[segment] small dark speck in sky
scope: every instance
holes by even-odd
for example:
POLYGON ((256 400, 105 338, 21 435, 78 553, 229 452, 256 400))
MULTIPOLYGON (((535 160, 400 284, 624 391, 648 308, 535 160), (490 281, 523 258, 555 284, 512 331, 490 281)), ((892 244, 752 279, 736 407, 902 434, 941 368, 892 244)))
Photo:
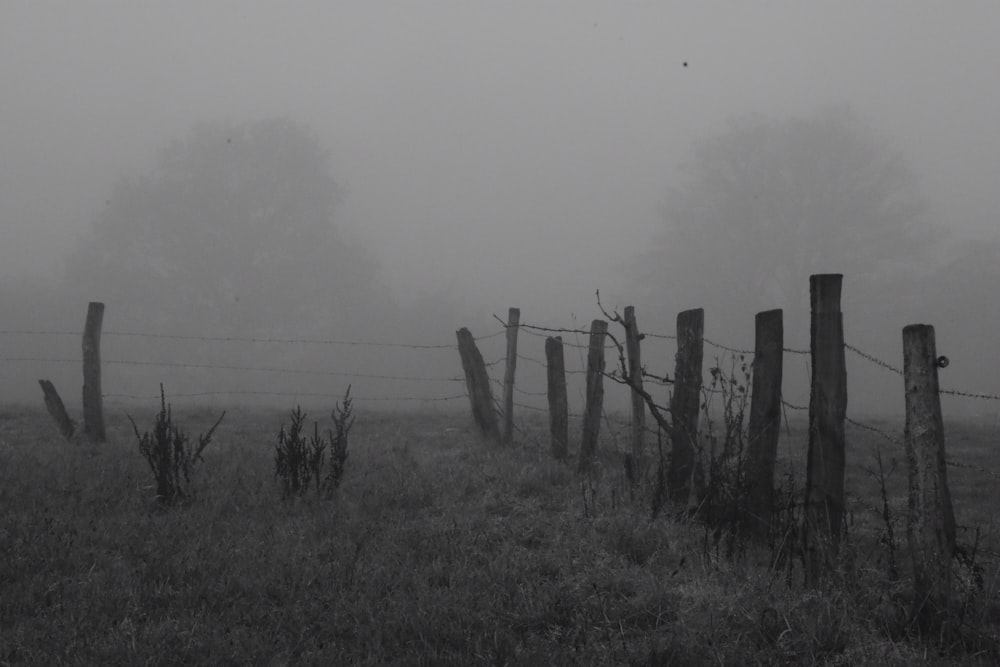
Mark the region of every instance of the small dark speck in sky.
POLYGON ((688 62, 686 61, 683 62, 683 67, 687 68, 688 66, 688 62))

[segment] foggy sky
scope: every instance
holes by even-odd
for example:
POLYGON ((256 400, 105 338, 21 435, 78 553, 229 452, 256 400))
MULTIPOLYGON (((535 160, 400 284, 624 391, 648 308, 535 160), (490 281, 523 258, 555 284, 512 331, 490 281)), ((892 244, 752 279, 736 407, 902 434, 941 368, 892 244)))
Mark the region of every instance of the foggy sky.
POLYGON ((620 282, 621 264, 643 247, 661 221, 665 192, 693 141, 720 130, 728 118, 754 112, 784 116, 810 113, 825 105, 849 105, 902 150, 932 201, 931 217, 965 237, 990 234, 997 228, 1000 120, 1000 4, 993 2, 467 2, 373 2, 368 0, 316 2, 51 2, 2 0, 0 15, 0 278, 42 272, 54 267, 90 226, 119 177, 151 169, 157 150, 201 121, 285 116, 309 124, 332 151, 334 177, 344 188, 338 223, 365 241, 381 260, 386 283, 403 297, 415 290, 447 289, 499 313, 510 304, 567 316, 570 309, 593 309, 593 289, 613 291, 620 282))

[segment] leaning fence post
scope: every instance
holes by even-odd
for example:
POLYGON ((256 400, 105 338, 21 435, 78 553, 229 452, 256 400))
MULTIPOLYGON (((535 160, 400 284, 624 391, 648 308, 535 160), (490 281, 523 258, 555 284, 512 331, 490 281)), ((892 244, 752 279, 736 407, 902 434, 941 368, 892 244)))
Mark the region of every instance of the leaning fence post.
POLYGON ((844 505, 845 442, 844 425, 847 401, 846 374, 841 293, 843 276, 839 274, 810 275, 812 376, 809 412, 809 438, 807 459, 806 508, 803 534, 806 560, 806 575, 809 585, 817 586, 823 573, 832 567, 838 552, 844 505))
POLYGON ((773 501, 774 471, 781 416, 781 398, 783 355, 783 310, 778 309, 757 313, 755 320, 755 350, 752 368, 752 385, 751 404, 748 429, 747 464, 748 480, 747 509, 751 530, 760 536, 766 535, 770 525, 773 501))
POLYGON ((506 445, 512 443, 513 437, 513 417, 515 372, 517 356, 517 342, 520 312, 518 308, 510 308, 506 328, 506 360, 504 382, 504 420, 503 441, 506 445))
MULTIPOLYGON (((629 482, 634 484, 638 478, 638 473, 641 468, 644 454, 645 412, 646 408, 644 399, 638 391, 632 390, 630 394, 631 402, 631 427, 630 431, 631 457, 632 466, 628 467, 630 477, 629 482)), ((624 321, 626 337, 626 350, 628 357, 628 372, 632 385, 641 389, 643 384, 640 345, 640 336, 633 306, 627 306, 624 311, 624 321)))
POLYGON ((595 455, 603 406, 603 375, 605 368, 604 346, 608 326, 606 321, 594 319, 590 330, 586 386, 586 403, 584 412, 579 465, 581 471, 589 467, 595 455))
POLYGON ((940 401, 937 369, 938 365, 934 327, 927 325, 915 324, 903 328, 903 363, 906 413, 905 446, 908 463, 909 492, 907 538, 914 569, 914 605, 913 616, 925 630, 932 629, 946 607, 950 589, 950 570, 956 535, 956 527, 947 479, 943 422, 940 401))
POLYGON ((75 425, 68 415, 63 402, 52 382, 46 379, 39 379, 38 381, 43 393, 44 399, 44 403, 48 411, 55 421, 61 433, 66 440, 71 440, 75 430, 75 425))
POLYGON ((547 392, 549 408, 550 422, 551 446, 553 457, 560 460, 565 459, 568 453, 568 407, 565 372, 563 346, 561 337, 547 337, 545 345, 545 349, 547 365, 547 392))
POLYGON ((492 438, 497 438, 499 434, 497 419, 490 382, 482 356, 477 347, 474 338, 469 330, 463 327, 456 332, 459 350, 474 419, 481 432, 492 438))
POLYGON ((103 316, 105 307, 103 303, 93 302, 89 303, 82 343, 84 385, 82 389, 82 398, 84 418, 84 433, 91 441, 104 442, 106 438, 102 399, 100 345, 103 316))
POLYGON ((700 308, 680 312, 677 317, 677 352, 675 358, 675 370, 674 389, 670 404, 672 420, 671 439, 671 460, 667 479, 670 498, 677 503, 686 503, 689 499, 695 463, 695 446, 698 435, 698 424, 701 401, 704 319, 704 310, 700 308))

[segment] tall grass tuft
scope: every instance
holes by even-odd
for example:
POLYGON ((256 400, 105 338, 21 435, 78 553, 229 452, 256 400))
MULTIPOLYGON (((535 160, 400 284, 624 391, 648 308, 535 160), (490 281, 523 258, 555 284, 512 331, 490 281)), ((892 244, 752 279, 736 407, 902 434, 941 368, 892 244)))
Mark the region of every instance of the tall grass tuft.
POLYGON ((274 460, 276 477, 280 482, 283 498, 300 497, 305 495, 312 486, 319 497, 329 498, 342 480, 346 461, 348 457, 348 437, 354 422, 349 386, 342 407, 338 402, 330 415, 335 427, 321 436, 318 422, 314 422, 313 434, 305 437, 304 430, 307 416, 298 405, 291 413, 288 430, 282 425, 278 433, 274 460), (325 464, 329 450, 329 466, 325 464))
POLYGON ((138 427, 130 415, 126 415, 131 423, 138 442, 139 449, 151 468, 156 482, 157 490, 156 497, 162 503, 169 505, 175 504, 185 497, 184 487, 191 482, 191 473, 195 463, 202 458, 202 453, 210 442, 213 434, 225 415, 225 410, 207 433, 199 436, 196 443, 191 442, 190 436, 173 423, 171 406, 166 403, 164 389, 161 382, 161 409, 156 418, 152 432, 147 431, 140 435, 138 427))

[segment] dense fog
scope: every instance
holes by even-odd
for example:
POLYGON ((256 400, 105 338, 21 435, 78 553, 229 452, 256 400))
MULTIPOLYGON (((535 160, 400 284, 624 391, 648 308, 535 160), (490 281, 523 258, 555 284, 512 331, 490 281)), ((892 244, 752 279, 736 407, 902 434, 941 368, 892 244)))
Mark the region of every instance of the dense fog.
MULTIPOLYGON (((500 332, 509 307, 520 307, 522 323, 584 331, 605 310, 636 306, 641 330, 669 336, 681 309, 704 307, 707 338, 736 349, 752 349, 754 313, 784 308, 786 347, 809 347, 809 274, 842 272, 845 337, 851 345, 897 368, 902 366, 901 328, 914 321, 936 325, 938 350, 951 361, 940 377, 945 388, 1000 395, 1000 320, 999 133, 1000 4, 912 2, 848 3, 388 2, 12 2, 0 7, 0 401, 41 402, 37 379, 52 378, 73 412, 78 405, 80 338, 88 301, 105 302, 104 391, 117 404, 149 403, 159 387, 189 403, 330 406, 350 385, 364 408, 464 408, 461 364, 452 346, 459 326, 482 338, 500 332)), ((847 354, 851 414, 900 414, 903 379, 854 353, 847 354)), ((544 332, 521 331, 518 402, 544 407, 544 332)), ((808 357, 790 354, 785 362, 785 400, 808 404, 808 357)), ((673 374, 673 341, 651 335, 644 342, 644 362, 656 374, 673 374)), ((946 413, 1000 415, 997 400, 948 398, 946 413)), ((487 363, 503 357, 503 335, 479 341, 487 363)), ((580 412, 582 375, 571 375, 571 410, 580 412)), ((722 348, 708 346, 705 365, 732 363, 722 348)), ((566 367, 581 370, 585 350, 570 347, 566 367)), ((625 407, 625 392, 608 390, 610 408, 625 407)), ((585 345, 586 335, 566 332, 565 342, 585 345)))

